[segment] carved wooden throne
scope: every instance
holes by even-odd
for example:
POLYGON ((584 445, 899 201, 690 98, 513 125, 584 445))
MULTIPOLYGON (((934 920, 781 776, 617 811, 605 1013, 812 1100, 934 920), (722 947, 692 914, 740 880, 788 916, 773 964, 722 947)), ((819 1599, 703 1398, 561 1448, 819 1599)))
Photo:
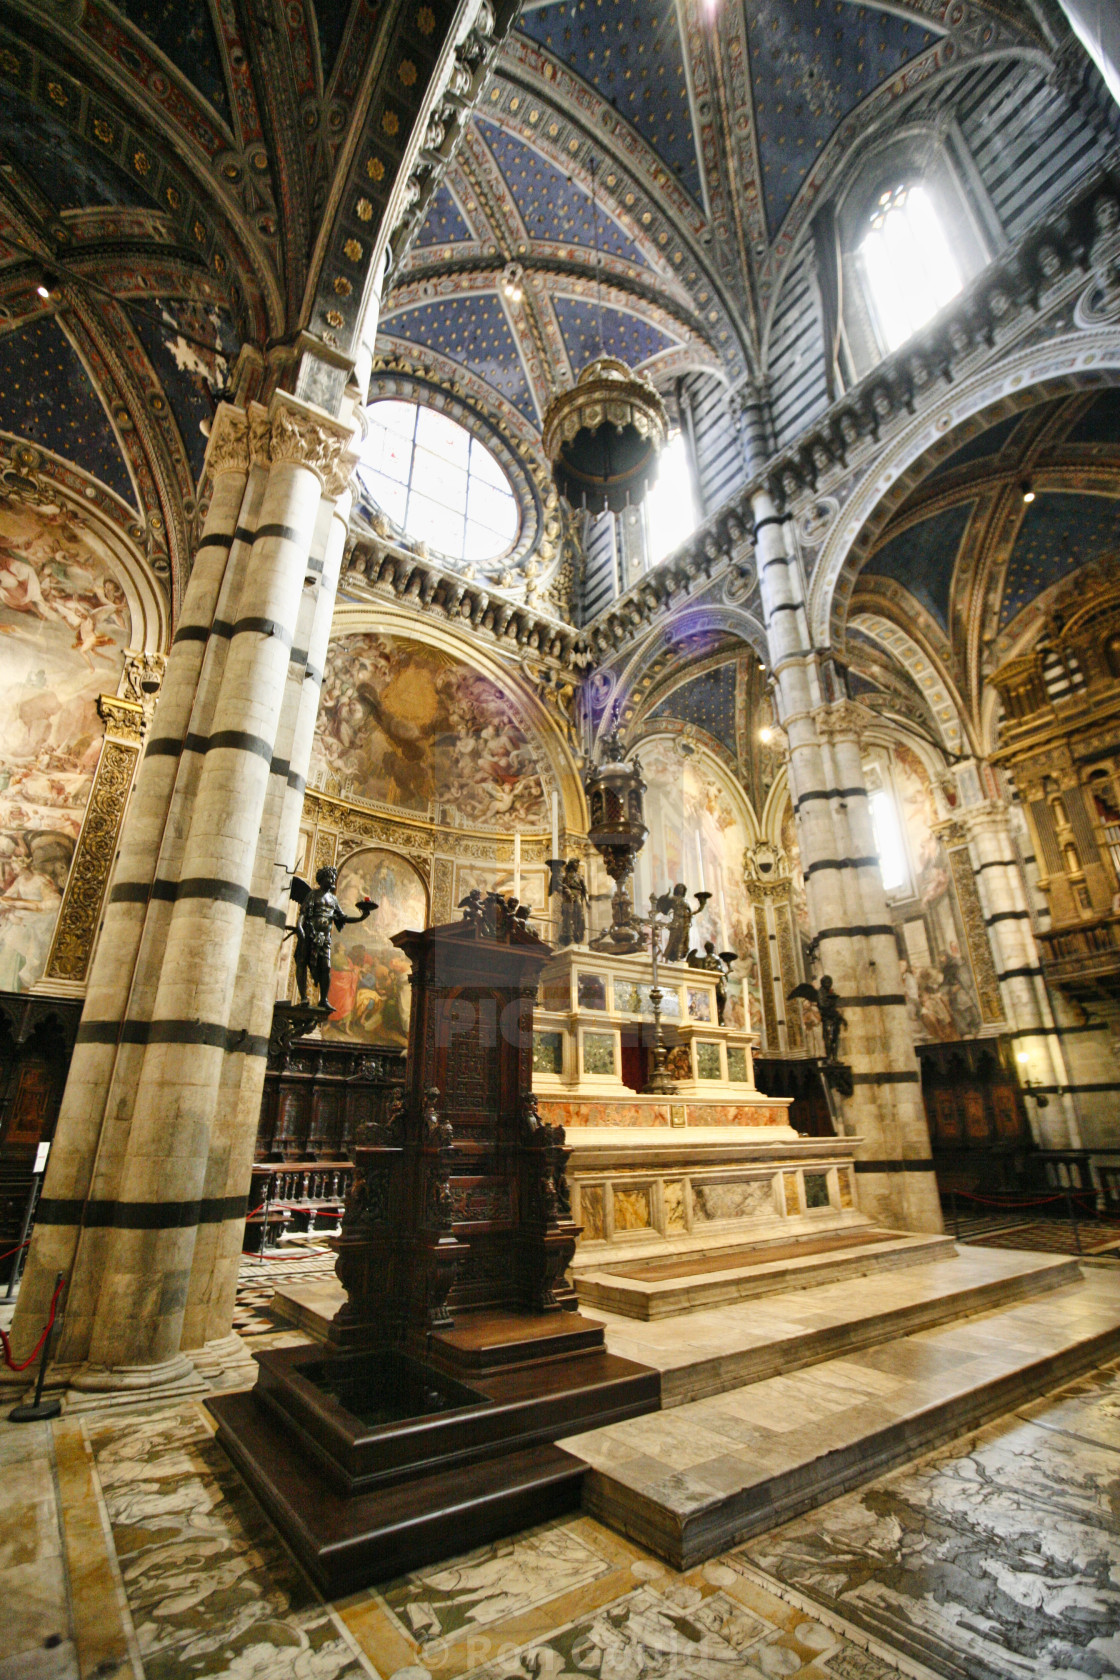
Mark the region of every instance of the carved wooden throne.
POLYGON ((579 1232, 571 1220, 564 1169, 568 1154, 562 1128, 541 1124, 532 1092, 532 1014, 539 973, 552 951, 520 922, 499 914, 499 931, 478 919, 397 935, 393 941, 411 961, 412 1002, 407 1082, 401 1104, 385 1125, 363 1127, 356 1140, 354 1184, 336 1247, 338 1276, 350 1297, 331 1326, 331 1340, 340 1347, 391 1345, 421 1354, 472 1314, 550 1315, 576 1306, 575 1291, 562 1280, 579 1232))

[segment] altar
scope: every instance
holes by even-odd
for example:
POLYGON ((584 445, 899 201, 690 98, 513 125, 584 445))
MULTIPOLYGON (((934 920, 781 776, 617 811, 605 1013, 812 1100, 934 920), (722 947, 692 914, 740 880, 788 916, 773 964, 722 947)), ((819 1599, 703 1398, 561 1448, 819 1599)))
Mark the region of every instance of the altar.
MULTIPOLYGON (((789 1125, 789 1100, 765 1096, 754 1085, 752 1051, 758 1039, 747 1024, 731 1026, 720 1021, 718 974, 686 964, 658 962, 661 1027, 671 1091, 651 1091, 658 1026, 653 1011, 651 957, 643 951, 594 950, 582 944, 557 952, 542 970, 533 1019, 533 1088, 542 1120, 566 1128, 573 1222, 582 1229, 569 1271, 581 1304, 636 1316, 681 1308, 730 1282, 700 1284, 700 1274, 752 1271, 777 1252, 857 1241, 871 1223, 858 1209, 853 1138, 804 1138, 789 1125), (633 1268, 660 1262, 697 1269, 697 1277, 674 1288, 644 1288, 633 1268)), ((736 1299, 748 1286, 739 1276, 736 1299)))

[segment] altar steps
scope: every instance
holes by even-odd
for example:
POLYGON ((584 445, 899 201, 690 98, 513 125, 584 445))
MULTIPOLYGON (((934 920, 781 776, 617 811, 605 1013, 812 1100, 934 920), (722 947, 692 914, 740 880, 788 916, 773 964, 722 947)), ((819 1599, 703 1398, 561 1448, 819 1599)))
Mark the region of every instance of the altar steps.
POLYGON ((210 1403, 219 1420, 219 1441, 326 1597, 335 1598, 368 1584, 487 1543, 579 1508, 585 1465, 551 1443, 505 1453, 502 1457, 430 1474, 349 1496, 332 1487, 313 1460, 291 1452, 291 1437, 275 1417, 256 1404, 251 1392, 241 1392, 210 1403))
POLYGON ((858 1228, 793 1242, 787 1241, 650 1259, 629 1258, 626 1262, 575 1272, 573 1278, 581 1306, 648 1321, 726 1305, 777 1292, 810 1288, 826 1280, 830 1282, 947 1258, 956 1253, 952 1238, 941 1235, 907 1235, 890 1231, 858 1228))
MULTIPOLYGON (((848 1351, 830 1358, 818 1357, 828 1337, 823 1323, 815 1340, 806 1323, 778 1341, 778 1353, 759 1349, 750 1381, 742 1367, 706 1379, 719 1382, 718 1391, 632 1422, 562 1438, 559 1445, 588 1464, 583 1509, 683 1570, 878 1476, 1120 1354, 1120 1270, 1093 1266, 1083 1278, 1076 1264, 1047 1257, 970 1249, 967 1259, 928 1268, 931 1273, 978 1259, 993 1279, 992 1260, 1027 1262, 1016 1279, 1013 1267, 1004 1272, 1002 1303, 977 1313, 984 1299, 983 1277, 978 1289, 957 1288, 949 1320, 899 1335, 899 1313, 880 1312, 867 1320, 835 1302, 835 1289, 808 1292, 795 1300, 806 1311, 814 1295, 833 1294, 831 1303, 818 1303, 819 1317, 848 1339, 848 1351)), ((680 1334, 689 1324, 643 1325, 617 1319, 608 1329, 608 1345, 619 1351, 643 1347, 641 1358, 662 1366, 664 1392, 673 1384, 664 1349, 651 1339, 656 1332, 680 1334)), ((792 1306, 794 1297, 729 1312, 760 1312, 765 1307, 792 1306)), ((689 1379, 687 1363, 676 1363, 679 1385, 689 1379)), ((917 1269, 895 1281, 900 1286, 917 1281, 917 1269)), ((758 1325, 772 1337, 775 1323, 758 1325)))
POLYGON ((955 1250, 951 1243, 948 1255, 901 1270, 865 1275, 854 1284, 845 1278, 678 1317, 648 1322, 604 1315, 608 1347, 617 1354, 660 1370, 662 1409, 674 1407, 1003 1306, 1077 1282, 1081 1276, 1076 1260, 1064 1256, 977 1249, 955 1250))

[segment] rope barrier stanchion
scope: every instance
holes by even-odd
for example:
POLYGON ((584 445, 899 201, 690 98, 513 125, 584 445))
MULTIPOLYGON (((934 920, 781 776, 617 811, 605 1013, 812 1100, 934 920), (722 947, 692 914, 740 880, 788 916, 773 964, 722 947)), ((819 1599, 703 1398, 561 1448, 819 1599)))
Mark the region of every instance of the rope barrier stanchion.
POLYGON ((49 1360, 50 1344, 59 1299, 64 1288, 63 1273, 58 1273, 56 1279, 48 1321, 39 1342, 28 1358, 19 1364, 12 1364, 10 1344, 6 1336, 0 1331, 5 1361, 11 1369, 19 1371, 27 1368, 41 1349, 41 1357, 33 1402, 16 1405, 8 1414, 9 1421, 18 1422, 47 1420, 61 1415, 61 1402, 57 1399, 43 1400, 42 1395, 46 1369, 49 1360))

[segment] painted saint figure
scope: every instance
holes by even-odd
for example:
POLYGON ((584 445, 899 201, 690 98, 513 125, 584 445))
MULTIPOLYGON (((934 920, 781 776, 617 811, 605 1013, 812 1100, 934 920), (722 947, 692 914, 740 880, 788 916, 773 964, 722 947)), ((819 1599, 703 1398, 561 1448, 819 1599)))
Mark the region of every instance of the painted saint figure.
POLYGON ((334 891, 337 881, 337 871, 331 866, 324 866, 317 871, 315 888, 296 875, 291 882, 290 895, 300 908, 294 929, 297 983, 301 1004, 308 1005, 308 979, 315 980, 320 1008, 327 1008, 331 977, 331 944, 333 932, 353 923, 366 920, 377 907, 377 903, 368 897, 357 902, 358 915, 349 916, 344 913, 334 891))

